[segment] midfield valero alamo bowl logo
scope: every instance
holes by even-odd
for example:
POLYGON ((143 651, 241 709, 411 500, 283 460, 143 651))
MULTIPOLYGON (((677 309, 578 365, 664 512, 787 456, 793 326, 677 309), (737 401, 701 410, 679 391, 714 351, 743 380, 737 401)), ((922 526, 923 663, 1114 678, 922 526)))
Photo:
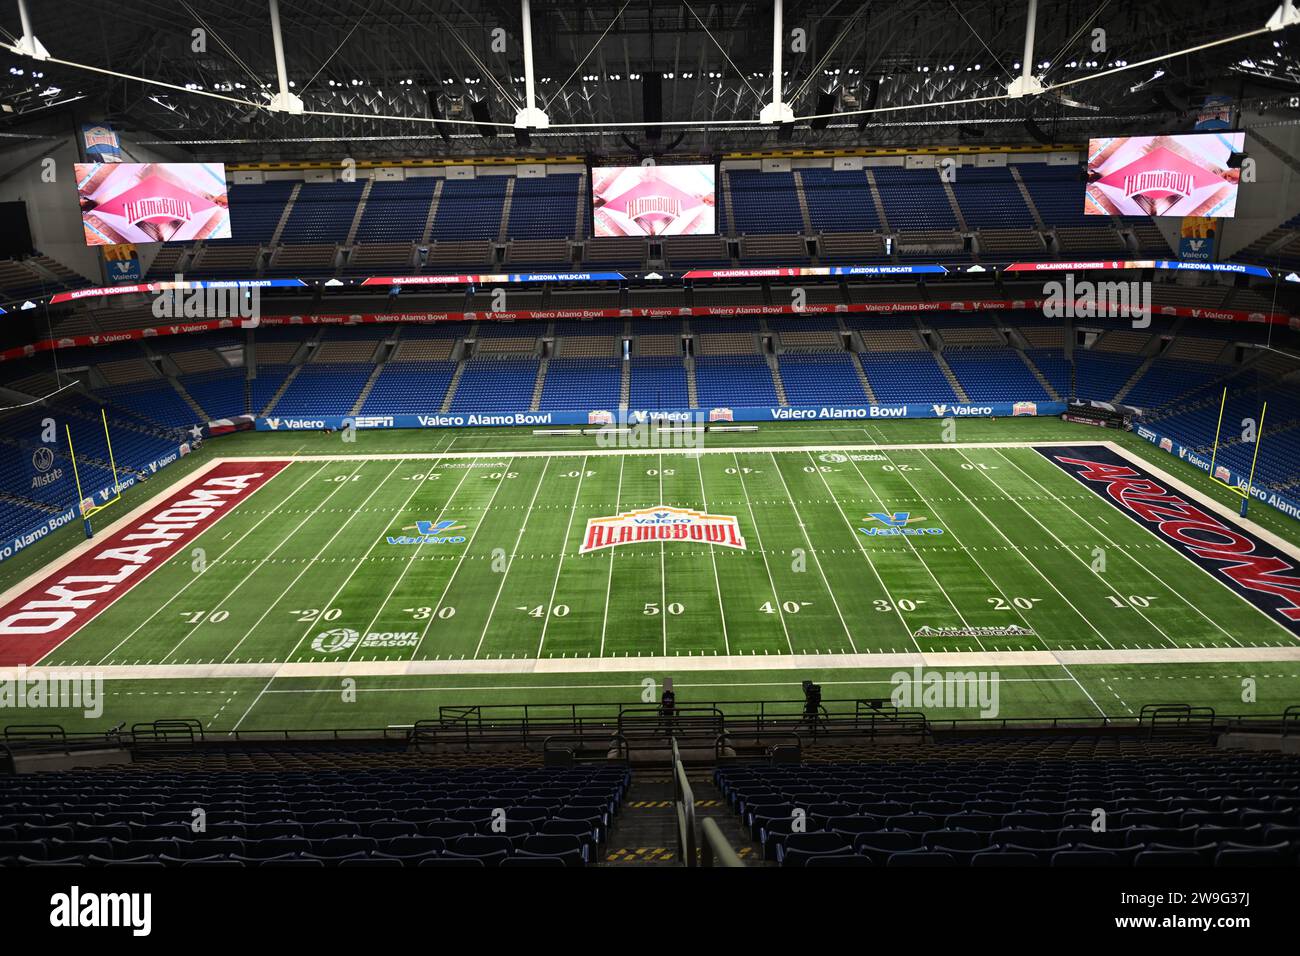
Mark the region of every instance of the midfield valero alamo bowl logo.
POLYGON ((462 534, 454 534, 450 532, 463 531, 465 527, 454 519, 446 519, 437 521, 419 520, 415 525, 403 527, 402 531, 417 531, 415 535, 390 535, 385 539, 389 545, 452 544, 465 543, 466 537, 462 534))
POLYGON ((621 545, 648 542, 693 542, 712 544, 744 550, 746 545, 736 516, 711 514, 682 508, 661 505, 614 515, 589 519, 580 552, 585 553, 621 545))
POLYGON ((928 520, 921 516, 914 516, 907 512, 882 513, 872 513, 862 520, 869 522, 880 522, 884 527, 859 527, 859 532, 869 537, 886 536, 905 536, 944 535, 944 529, 936 527, 910 527, 910 525, 928 520))

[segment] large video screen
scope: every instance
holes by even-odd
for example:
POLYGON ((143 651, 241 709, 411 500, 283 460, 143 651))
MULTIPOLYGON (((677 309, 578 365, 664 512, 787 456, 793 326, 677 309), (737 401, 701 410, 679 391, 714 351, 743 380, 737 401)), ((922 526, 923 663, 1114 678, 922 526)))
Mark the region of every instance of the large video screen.
POLYGON ((1120 137, 1089 140, 1086 215, 1203 217, 1232 218, 1235 214, 1241 169, 1228 168, 1231 155, 1244 150, 1244 131, 1200 134, 1120 137))
POLYGON ((177 242, 208 239, 227 239, 232 237, 224 163, 153 163, 147 164, 87 163, 74 166, 86 245, 92 246, 131 243, 177 242))
POLYGON ((716 234, 715 167, 711 165, 677 165, 667 166, 595 167, 592 171, 592 217, 594 237, 708 235, 716 234))

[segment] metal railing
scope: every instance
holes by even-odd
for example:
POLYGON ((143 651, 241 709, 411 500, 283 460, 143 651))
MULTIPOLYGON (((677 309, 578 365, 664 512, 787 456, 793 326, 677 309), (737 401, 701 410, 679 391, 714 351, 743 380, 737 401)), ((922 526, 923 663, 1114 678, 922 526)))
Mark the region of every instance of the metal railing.
POLYGON ((716 821, 710 817, 705 817, 701 822, 700 830, 703 838, 700 849, 700 866, 705 867, 745 868, 744 862, 726 839, 716 821))
POLYGON ((671 740, 673 799, 676 820, 678 859, 688 868, 721 866, 726 867, 743 867, 744 863, 725 838, 715 820, 705 816, 697 830, 695 797, 682 762, 677 738, 671 740))

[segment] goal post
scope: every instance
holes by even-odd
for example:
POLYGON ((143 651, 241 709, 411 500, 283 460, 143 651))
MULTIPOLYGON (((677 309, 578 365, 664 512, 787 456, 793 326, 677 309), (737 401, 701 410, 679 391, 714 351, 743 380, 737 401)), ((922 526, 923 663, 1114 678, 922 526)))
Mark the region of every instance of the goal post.
POLYGON ((91 517, 118 502, 121 496, 121 487, 118 475, 105 411, 101 407, 101 417, 112 480, 112 496, 97 505, 93 496, 87 497, 80 476, 80 471, 69 425, 65 424, 65 429, 76 488, 79 514, 83 521, 84 532, 87 538, 93 537, 93 527, 90 521, 91 517))
POLYGON ((1220 477, 1220 470, 1217 466, 1218 453, 1221 442, 1221 433, 1227 398, 1227 387, 1225 387, 1221 399, 1220 411, 1216 428, 1210 464, 1210 481, 1241 498, 1240 516, 1246 517, 1254 486, 1254 479, 1264 435, 1264 427, 1268 405, 1267 400, 1263 403, 1253 438, 1253 449, 1249 474, 1244 487, 1232 484, 1220 477))

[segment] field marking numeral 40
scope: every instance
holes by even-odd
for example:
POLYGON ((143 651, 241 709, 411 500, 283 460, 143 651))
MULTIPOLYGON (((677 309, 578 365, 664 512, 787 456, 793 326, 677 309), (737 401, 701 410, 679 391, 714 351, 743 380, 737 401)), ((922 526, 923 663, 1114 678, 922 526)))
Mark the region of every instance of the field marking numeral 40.
MULTIPOLYGON (((780 609, 786 613, 792 614, 797 613, 803 608, 810 606, 812 602, 803 601, 805 602, 786 601, 780 605, 780 609)), ((759 609, 764 613, 773 614, 777 613, 777 609, 772 602, 768 601, 761 605, 759 609)))
POLYGON ((1122 608, 1129 606, 1140 608, 1145 608, 1150 607, 1152 601, 1157 600, 1157 596, 1153 596, 1131 595, 1126 598, 1110 595, 1105 596, 1112 604, 1115 608, 1122 608))
MULTIPOLYGON (((550 608, 550 615, 560 618, 568 616, 570 612, 570 606, 563 604, 557 604, 550 608)), ((535 618, 541 618, 546 616, 546 609, 542 604, 530 609, 524 608, 518 608, 526 611, 527 614, 535 618)))
POLYGON ((1009 600, 1001 597, 988 598, 987 602, 994 606, 995 610, 1003 611, 1012 609, 1012 607, 1022 610, 1032 610, 1037 603, 1041 602, 1042 598, 1034 598, 1016 597, 1009 600))
POLYGON ((218 610, 210 613, 206 611, 181 612, 181 616, 186 619, 186 622, 193 625, 197 625, 206 621, 210 623, 220 623, 229 618, 229 612, 224 610, 218 610))

